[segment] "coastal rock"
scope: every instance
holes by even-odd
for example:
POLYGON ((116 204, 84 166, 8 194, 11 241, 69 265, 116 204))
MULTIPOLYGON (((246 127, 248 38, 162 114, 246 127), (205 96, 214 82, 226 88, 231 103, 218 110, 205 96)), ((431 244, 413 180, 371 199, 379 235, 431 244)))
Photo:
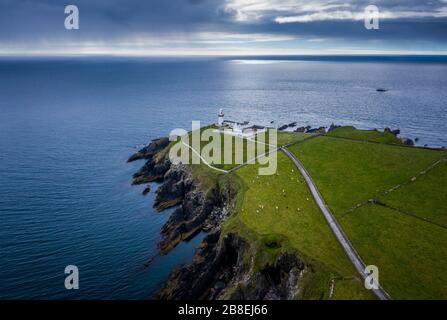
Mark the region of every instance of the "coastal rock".
POLYGON ((288 128, 288 125, 283 125, 279 127, 278 130, 279 131, 283 131, 288 128))
POLYGON ((326 133, 326 127, 325 127, 321 126, 323 127, 314 128, 310 128, 306 130, 306 133, 313 133, 322 134, 326 133))
POLYGON ((157 181, 163 180, 164 174, 169 170, 170 166, 170 162, 168 157, 164 157, 160 159, 157 157, 152 157, 152 155, 142 168, 133 175, 133 180, 132 184, 136 185, 141 184, 157 181))
POLYGON ((144 195, 148 195, 146 194, 150 193, 151 189, 150 186, 148 186, 143 190, 142 194, 144 195))
POLYGON ((228 234, 220 240, 220 231, 217 230, 207 235, 203 241, 203 245, 198 250, 195 255, 191 264, 178 268, 171 273, 166 283, 156 295, 155 299, 170 300, 217 299, 236 275, 242 273, 242 269, 244 268, 243 253, 248 244, 241 238, 233 234, 228 234))
POLYGON ((137 160, 144 159, 148 159, 150 158, 158 152, 163 149, 169 144, 169 140, 166 136, 162 138, 152 140, 150 144, 147 146, 141 149, 137 152, 131 156, 129 158, 127 162, 131 162, 137 160))
POLYGON ((200 189, 200 186, 194 181, 190 172, 189 167, 180 165, 181 166, 175 166, 166 174, 165 181, 158 191, 155 205, 157 209, 163 209, 174 204, 181 204, 171 215, 163 227, 162 232, 163 238, 159 245, 161 253, 166 253, 174 247, 181 241, 189 239, 202 230, 212 231, 220 225, 223 220, 227 217, 229 210, 225 205, 229 203, 228 198, 229 194, 233 193, 230 186, 219 187, 213 188, 206 193, 200 189))
POLYGON ((385 129, 384 127, 384 132, 386 133, 390 133, 396 136, 399 134, 400 134, 400 130, 398 129, 392 130, 391 128, 387 127, 385 129))
POLYGON ((196 253, 191 264, 176 269, 172 271, 164 285, 155 296, 156 299, 169 300, 198 299, 204 296, 207 291, 211 288, 213 280, 217 272, 218 259, 217 244, 219 240, 220 233, 216 231, 207 235, 203 241, 201 246, 196 253))
MULTIPOLYGON (((154 140, 154 146, 141 153, 147 152, 148 159, 142 168, 134 174, 133 184, 140 184, 155 181, 163 182, 156 191, 156 197, 154 202, 154 206, 159 212, 171 207, 178 206, 170 216, 168 220, 162 228, 161 232, 163 237, 159 244, 160 254, 165 254, 179 243, 192 237, 202 230, 212 231, 218 226, 227 215, 229 210, 226 206, 231 202, 227 200, 235 193, 230 186, 217 186, 206 191, 201 190, 200 185, 194 180, 189 166, 181 164, 173 165, 170 161, 165 148, 160 148, 161 144, 166 146, 167 139, 161 139, 154 140)), ((146 188, 144 192, 147 192, 151 189, 146 188)))
POLYGON ((302 285, 300 281, 307 267, 304 263, 299 260, 295 255, 284 253, 278 257, 274 263, 265 265, 260 271, 253 274, 246 283, 238 283, 235 290, 230 297, 230 299, 253 300, 288 300, 296 298, 302 285))
POLYGON ((410 146, 414 146, 414 141, 412 139, 406 138, 402 138, 402 141, 404 145, 410 146))
POLYGON ((249 245, 243 238, 231 233, 221 238, 219 231, 215 231, 207 236, 196 253, 191 264, 178 268, 171 273, 166 283, 155 296, 156 299, 177 300, 214 299, 255 300, 267 300, 294 299, 302 288, 301 280, 304 273, 308 267, 294 255, 286 253, 280 254, 273 264, 267 264, 258 271, 254 272, 252 267, 245 257, 250 251, 249 245))
POLYGON ((186 166, 181 164, 179 165, 172 165, 168 171, 164 174, 163 179, 163 183, 156 191, 157 195, 155 199, 154 207, 159 211, 163 210, 181 203, 185 197, 185 193, 191 188, 192 183, 192 179, 189 171, 186 166))
POLYGON ((330 132, 337 128, 341 127, 340 125, 336 125, 333 123, 332 123, 327 131, 328 134, 330 132))
POLYGON ((306 128, 304 127, 299 127, 295 129, 294 132, 300 132, 304 133, 306 130, 306 128))

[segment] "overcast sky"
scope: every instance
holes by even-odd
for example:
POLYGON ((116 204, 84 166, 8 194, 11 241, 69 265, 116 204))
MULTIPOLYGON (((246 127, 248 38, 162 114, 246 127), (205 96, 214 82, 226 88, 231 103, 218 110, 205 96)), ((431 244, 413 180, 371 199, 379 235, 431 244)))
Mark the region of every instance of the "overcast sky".
POLYGON ((447 53, 447 0, 320 0, 314 1, 292 0, 74 0, 0 0, 0 54, 121 54, 125 55, 192 54, 291 54, 372 53, 447 53), (380 12, 380 30, 367 30, 364 26, 364 8, 369 5, 376 5, 380 12), (64 9, 67 4, 74 4, 79 8, 80 30, 66 30, 64 26, 65 16, 64 9))

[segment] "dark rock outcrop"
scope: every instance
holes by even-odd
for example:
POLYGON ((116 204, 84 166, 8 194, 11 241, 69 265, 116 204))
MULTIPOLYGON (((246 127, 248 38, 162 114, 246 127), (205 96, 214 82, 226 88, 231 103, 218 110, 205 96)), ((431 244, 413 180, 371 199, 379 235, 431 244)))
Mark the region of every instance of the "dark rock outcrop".
POLYGON ((288 128, 292 128, 296 126, 297 124, 297 122, 290 122, 292 123, 285 124, 279 127, 278 130, 279 131, 283 131, 287 129, 288 128))
POLYGON ((306 133, 315 133, 322 134, 326 133, 326 127, 325 127, 321 126, 323 127, 314 128, 310 128, 306 130, 306 133))
POLYGON ((170 167, 170 162, 168 156, 162 157, 157 157, 156 155, 167 147, 169 143, 169 138, 158 138, 160 139, 155 139, 147 146, 141 149, 130 157, 127 162, 130 162, 141 159, 145 159, 147 160, 141 169, 136 172, 133 176, 133 180, 132 184, 136 185, 143 184, 155 181, 160 181, 163 177, 170 167))
POLYGON ((336 125, 333 123, 332 123, 327 131, 328 134, 330 132, 337 128, 341 127, 340 125, 336 125))
POLYGON ((170 275, 162 289, 156 294, 155 299, 175 300, 196 299, 205 298, 213 286, 212 285, 220 271, 228 266, 230 270, 236 264, 238 257, 233 249, 228 246, 223 245, 220 251, 218 245, 220 234, 218 230, 207 235, 203 241, 201 246, 195 255, 192 264, 175 269, 170 275))
POLYGON ((143 190, 142 194, 144 195, 148 195, 146 194, 150 193, 151 189, 150 186, 148 186, 143 190))
MULTIPOLYGON (((163 237, 159 244, 161 254, 166 253, 173 248, 180 242, 190 238, 202 230, 210 231, 220 224, 222 220, 226 217, 228 210, 225 205, 230 202, 226 200, 229 190, 221 190, 213 189, 206 191, 201 190, 200 186, 193 178, 189 167, 181 164, 174 165, 170 162, 168 154, 164 148, 160 148, 161 145, 167 145, 164 138, 153 141, 145 150, 138 152, 138 157, 143 156, 148 158, 146 162, 140 170, 134 174, 133 184, 141 184, 155 181, 162 182, 156 192, 156 196, 154 206, 159 212, 171 207, 178 206, 170 216, 168 220, 162 228, 161 232, 163 237)), ((144 192, 149 192, 150 188, 146 188, 144 192)))
POLYGON ((169 144, 169 140, 166 136, 162 138, 152 140, 150 144, 147 146, 141 149, 130 157, 129 156, 128 162, 131 162, 137 160, 144 159, 148 159, 152 157, 158 152, 163 149, 169 144))
POLYGON ((133 180, 132 184, 136 185, 141 184, 157 181, 162 181, 165 174, 170 168, 170 162, 168 157, 163 157, 160 159, 157 157, 150 156, 148 161, 144 164, 142 168, 133 175, 133 180))
POLYGON ((178 268, 171 273, 167 281, 155 297, 156 299, 180 300, 213 299, 262 300, 294 299, 301 288, 300 280, 307 267, 303 262, 299 261, 295 255, 285 253, 279 255, 274 264, 267 264, 258 271, 253 271, 252 261, 245 258, 250 251, 249 244, 243 239, 232 233, 228 234, 221 238, 220 233, 217 229, 208 235, 204 240, 201 247, 197 251, 191 264, 178 268))
POLYGON ((386 133, 390 133, 396 136, 399 134, 400 134, 400 129, 396 129, 392 130, 391 128, 387 127, 384 129, 385 134, 386 133))
POLYGON ((171 165, 169 170, 163 175, 163 183, 156 191, 157 195, 155 200, 154 207, 159 211, 163 210, 181 203, 184 199, 185 195, 192 187, 193 182, 189 170, 183 165, 171 165))
POLYGON ((280 255, 272 265, 268 264, 263 267, 259 272, 254 273, 251 280, 245 285, 239 285, 231 296, 232 299, 249 300, 283 300, 294 299, 299 292, 301 285, 300 280, 306 268, 306 266, 303 262, 299 261, 295 255, 285 253, 280 255))
POLYGON ((161 253, 166 253, 180 242, 190 238, 200 231, 212 231, 220 226, 221 222, 227 217, 229 210, 228 205, 230 201, 227 196, 233 191, 226 190, 222 190, 217 186, 205 193, 193 179, 189 167, 181 165, 175 165, 165 174, 165 181, 158 191, 155 206, 159 211, 174 205, 179 205, 171 215, 163 227, 162 232, 163 238, 159 245, 161 253))
POLYGON ((414 141, 412 139, 406 138, 402 138, 402 141, 404 145, 410 146, 414 146, 414 141))
POLYGON ((295 129, 294 132, 300 132, 304 133, 306 130, 306 128, 304 127, 299 127, 295 129))

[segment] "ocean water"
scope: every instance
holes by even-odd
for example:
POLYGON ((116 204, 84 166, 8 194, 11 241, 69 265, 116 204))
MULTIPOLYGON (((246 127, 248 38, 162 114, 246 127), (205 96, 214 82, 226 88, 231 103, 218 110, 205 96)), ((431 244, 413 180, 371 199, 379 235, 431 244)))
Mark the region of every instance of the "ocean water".
POLYGON ((173 268, 190 260, 203 234, 179 246, 167 256, 157 257, 157 245, 160 229, 171 212, 157 213, 152 208, 154 193, 142 197, 143 186, 130 186, 131 176, 144 162, 126 163, 128 156, 135 152, 137 146, 164 135, 174 128, 190 128, 191 120, 199 120, 206 124, 215 121, 218 108, 223 108, 227 118, 266 124, 273 120, 280 124, 296 121, 301 125, 351 124, 363 128, 400 128, 404 137, 419 138, 419 143, 434 146, 447 146, 447 65, 443 59, 407 61, 332 59, 275 60, 271 58, 254 60, 238 59, 134 59, 96 57, 80 58, 0 59, 0 298, 36 299, 146 299, 152 295, 173 268), (64 286, 64 267, 75 264, 80 270, 80 290, 66 290, 64 286), (387 93, 376 92, 377 88, 387 88, 387 93))

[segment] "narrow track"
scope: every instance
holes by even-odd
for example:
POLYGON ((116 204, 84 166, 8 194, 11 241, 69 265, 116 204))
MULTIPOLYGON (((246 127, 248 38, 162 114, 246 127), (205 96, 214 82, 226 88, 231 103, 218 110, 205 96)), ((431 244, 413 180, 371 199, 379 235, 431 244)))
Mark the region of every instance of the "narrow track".
MULTIPOLYGON (((361 258, 343 231, 330 210, 325 203, 313 180, 310 175, 299 160, 291 152, 282 146, 280 149, 289 157, 298 169, 304 178, 309 189, 316 203, 320 209, 330 227, 343 249, 363 280, 369 275, 365 273, 365 265, 361 258)), ((391 299, 387 292, 379 285, 378 289, 371 289, 379 300, 389 300, 391 299)))

